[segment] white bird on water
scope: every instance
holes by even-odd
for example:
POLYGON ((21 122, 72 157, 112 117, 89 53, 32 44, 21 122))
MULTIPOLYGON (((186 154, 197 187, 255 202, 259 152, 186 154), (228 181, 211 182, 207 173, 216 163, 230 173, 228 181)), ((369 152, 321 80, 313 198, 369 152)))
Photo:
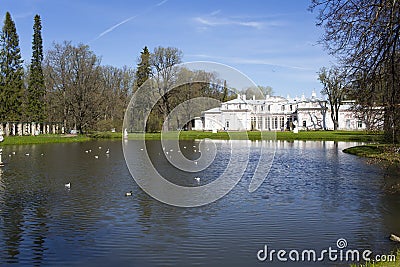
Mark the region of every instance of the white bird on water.
POLYGON ((126 191, 125 196, 132 196, 132 191, 128 192, 127 193, 126 191))
POLYGON ((109 154, 110 150, 108 148, 107 151, 104 153, 109 154))
POLYGON ((200 177, 196 177, 194 178, 198 184, 199 182, 200 184, 200 177))
POLYGON ((71 185, 70 181, 69 183, 65 184, 65 188, 70 189, 71 185))
POLYGON ((100 157, 96 155, 94 156, 96 160, 97 159, 100 157))

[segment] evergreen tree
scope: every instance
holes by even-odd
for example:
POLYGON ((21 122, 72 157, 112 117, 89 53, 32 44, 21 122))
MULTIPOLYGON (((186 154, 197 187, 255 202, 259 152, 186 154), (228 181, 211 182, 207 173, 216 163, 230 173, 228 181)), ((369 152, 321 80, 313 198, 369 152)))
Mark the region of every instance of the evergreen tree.
POLYGON ((23 62, 21 56, 19 45, 19 39, 14 22, 13 21, 9 12, 7 12, 5 18, 0 38, 0 121, 17 121, 21 119, 23 95, 24 93, 24 88, 23 77, 24 73, 22 64, 23 62))
POLYGON ((225 79, 224 82, 222 96, 222 100, 220 101, 225 102, 228 100, 228 92, 227 83, 225 79))
POLYGON ((150 53, 146 45, 141 53, 140 60, 140 61, 137 66, 137 69, 135 75, 136 82, 135 83, 135 90, 136 90, 149 78, 151 73, 150 58, 150 53))
MULTIPOLYGON (((142 51, 140 57, 139 62, 137 65, 137 67, 135 75, 135 81, 133 89, 135 93, 146 81, 146 80, 150 78, 151 72, 150 58, 151 56, 147 46, 145 46, 142 51)), ((146 131, 149 131, 149 127, 152 127, 153 124, 150 122, 154 120, 149 120, 151 121, 146 124, 146 131)), ((143 111, 145 108, 145 106, 143 106, 141 111, 136 111, 140 113, 139 117, 143 117, 143 111)), ((146 99, 142 99, 142 100, 143 105, 148 101, 146 99)), ((159 122, 157 121, 156 125, 159 122)), ((151 116, 149 117, 153 117, 155 116, 151 116)))
POLYGON ((40 122, 45 120, 45 103, 44 99, 45 95, 45 90, 44 77, 42 68, 43 54, 43 49, 41 31, 41 19, 39 15, 36 15, 34 19, 32 49, 32 56, 30 68, 28 85, 26 99, 26 111, 26 116, 29 121, 33 121, 40 122))

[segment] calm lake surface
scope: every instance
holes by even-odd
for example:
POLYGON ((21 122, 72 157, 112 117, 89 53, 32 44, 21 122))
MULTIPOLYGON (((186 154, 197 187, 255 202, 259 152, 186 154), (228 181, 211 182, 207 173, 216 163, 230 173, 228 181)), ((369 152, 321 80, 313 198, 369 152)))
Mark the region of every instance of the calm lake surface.
MULTIPOLYGON (((400 179, 399 169, 368 164, 365 159, 343 153, 342 149, 352 146, 357 143, 312 142, 308 141, 278 142, 274 162, 266 180, 254 193, 247 191, 257 160, 257 143, 243 141, 243 146, 251 146, 249 165, 237 186, 226 196, 211 204, 195 208, 178 208, 161 203, 146 194, 135 182, 129 172, 123 156, 121 141, 92 141, 86 143, 13 146, 3 146, 3 160, 6 164, 0 171, 0 265, 37 266, 215 266, 348 266, 348 263, 338 262, 299 263, 261 262, 257 261, 257 252, 266 245, 271 249, 300 250, 311 249, 320 251, 329 247, 336 248, 336 241, 340 238, 346 238, 349 249, 370 249, 376 254, 388 252, 396 247, 388 238, 391 232, 400 234, 400 195, 387 192, 386 188, 400 179), (134 191, 132 198, 123 195, 130 190, 134 191), (63 186, 69 181, 71 185, 70 191, 63 186)), ((218 142, 217 160, 206 170, 199 174, 183 174, 170 166, 164 158, 160 141, 147 141, 147 149, 159 172, 175 183, 194 187, 193 177, 200 175, 204 184, 216 178, 226 166, 227 141, 218 142)), ((199 141, 184 141, 179 145, 191 148, 198 146, 199 141)), ((186 157, 196 157, 195 152, 188 151, 186 157)), ((143 152, 137 150, 138 165, 143 152)))

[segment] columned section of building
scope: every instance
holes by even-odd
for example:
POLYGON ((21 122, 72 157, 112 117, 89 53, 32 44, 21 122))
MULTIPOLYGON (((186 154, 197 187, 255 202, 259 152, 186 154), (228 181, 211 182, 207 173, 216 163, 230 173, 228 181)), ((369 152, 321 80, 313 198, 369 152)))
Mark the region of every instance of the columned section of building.
MULTIPOLYGON (((246 99, 246 95, 242 95, 238 94, 237 98, 226 102, 222 103, 220 107, 204 111, 201 117, 195 120, 195 130, 218 131, 241 131, 246 130, 277 131, 292 130, 296 127, 300 130, 329 130, 333 129, 333 124, 326 100, 318 99, 314 91, 309 99, 303 95, 301 98, 286 98, 279 96, 268 96, 264 99, 246 99)), ((339 116, 339 128, 349 130, 360 130, 365 129, 365 123, 357 117, 351 109, 352 101, 347 101, 342 104, 339 116)))

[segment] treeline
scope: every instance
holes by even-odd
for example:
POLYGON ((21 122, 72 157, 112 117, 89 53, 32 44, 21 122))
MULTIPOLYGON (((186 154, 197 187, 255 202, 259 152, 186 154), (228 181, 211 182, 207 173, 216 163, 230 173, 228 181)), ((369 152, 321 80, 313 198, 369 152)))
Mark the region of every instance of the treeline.
POLYGON ((114 128, 121 131, 124 112, 131 95, 134 83, 134 71, 127 67, 119 68, 108 66, 102 66, 99 57, 94 54, 86 45, 73 46, 70 42, 65 42, 61 44, 54 44, 52 48, 47 51, 43 64, 44 75, 46 87, 46 92, 45 101, 47 113, 46 114, 48 120, 63 122, 67 129, 75 129, 82 133, 95 130, 105 131, 114 128))
MULTIPOLYGON (((225 101, 234 98, 234 93, 228 91, 226 84, 213 74, 200 71, 194 73, 184 68, 174 68, 177 64, 181 63, 183 54, 179 49, 171 47, 156 47, 152 53, 145 46, 140 54, 136 68, 125 67, 119 68, 101 65, 101 59, 85 44, 74 45, 70 42, 55 43, 44 53, 41 31, 42 27, 40 15, 36 15, 34 19, 32 49, 32 58, 28 67, 24 69, 19 46, 19 39, 14 22, 7 11, 0 38, 0 123, 8 121, 31 122, 56 122, 63 123, 67 130, 76 129, 79 133, 84 133, 97 130, 104 131, 112 129, 121 130, 126 107, 135 91, 149 78, 159 82, 159 87, 157 92, 158 102, 153 106, 145 126, 147 131, 160 131, 169 113, 179 104, 198 96, 212 97, 221 101, 225 101), (170 81, 183 80, 196 74, 202 82, 183 86, 169 91, 170 81)), ((185 118, 180 122, 173 124, 172 128, 190 127, 185 118)), ((139 110, 135 112, 144 112, 139 110)))
POLYGON ((182 62, 182 51, 176 48, 170 47, 156 47, 151 54, 146 46, 141 53, 140 60, 137 67, 135 89, 142 86, 142 93, 135 95, 137 104, 132 105, 137 108, 129 113, 132 121, 127 123, 131 126, 130 131, 141 131, 144 129, 148 132, 153 132, 163 130, 169 130, 184 129, 191 130, 191 125, 190 121, 196 116, 201 116, 200 112, 216 106, 217 105, 209 104, 214 101, 205 101, 202 106, 198 106, 197 102, 192 99, 202 97, 212 98, 218 101, 226 101, 235 97, 235 93, 228 89, 226 82, 220 79, 215 73, 211 73, 201 70, 190 70, 184 67, 177 67, 178 64, 182 62), (179 105, 178 114, 175 109, 174 119, 171 118, 171 112, 179 105), (145 118, 144 113, 148 114, 147 124, 139 119, 145 118), (147 83, 143 84, 147 79, 150 79, 147 83))
POLYGON ((317 25, 324 27, 325 31, 321 41, 330 53, 337 57, 339 65, 330 69, 322 68, 320 72, 320 79, 324 86, 324 93, 328 94, 329 100, 332 106, 332 110, 337 110, 342 100, 347 98, 356 100, 354 110, 359 115, 361 119, 366 120, 368 129, 384 128, 387 143, 400 143, 400 11, 400 1, 372 0, 368 1, 358 0, 349 1, 339 0, 313 0, 310 9, 318 11, 317 25))
POLYGON ((121 129, 125 108, 132 93, 134 82, 134 71, 128 67, 118 68, 101 65, 100 58, 91 51, 88 46, 82 44, 75 46, 68 42, 54 45, 44 54, 43 47, 41 18, 38 14, 34 18, 31 63, 24 70, 19 43, 19 39, 14 22, 7 11, 0 38, 0 122, 55 122, 62 123, 68 130, 75 129, 82 133, 94 130, 108 130, 112 128, 121 129))

